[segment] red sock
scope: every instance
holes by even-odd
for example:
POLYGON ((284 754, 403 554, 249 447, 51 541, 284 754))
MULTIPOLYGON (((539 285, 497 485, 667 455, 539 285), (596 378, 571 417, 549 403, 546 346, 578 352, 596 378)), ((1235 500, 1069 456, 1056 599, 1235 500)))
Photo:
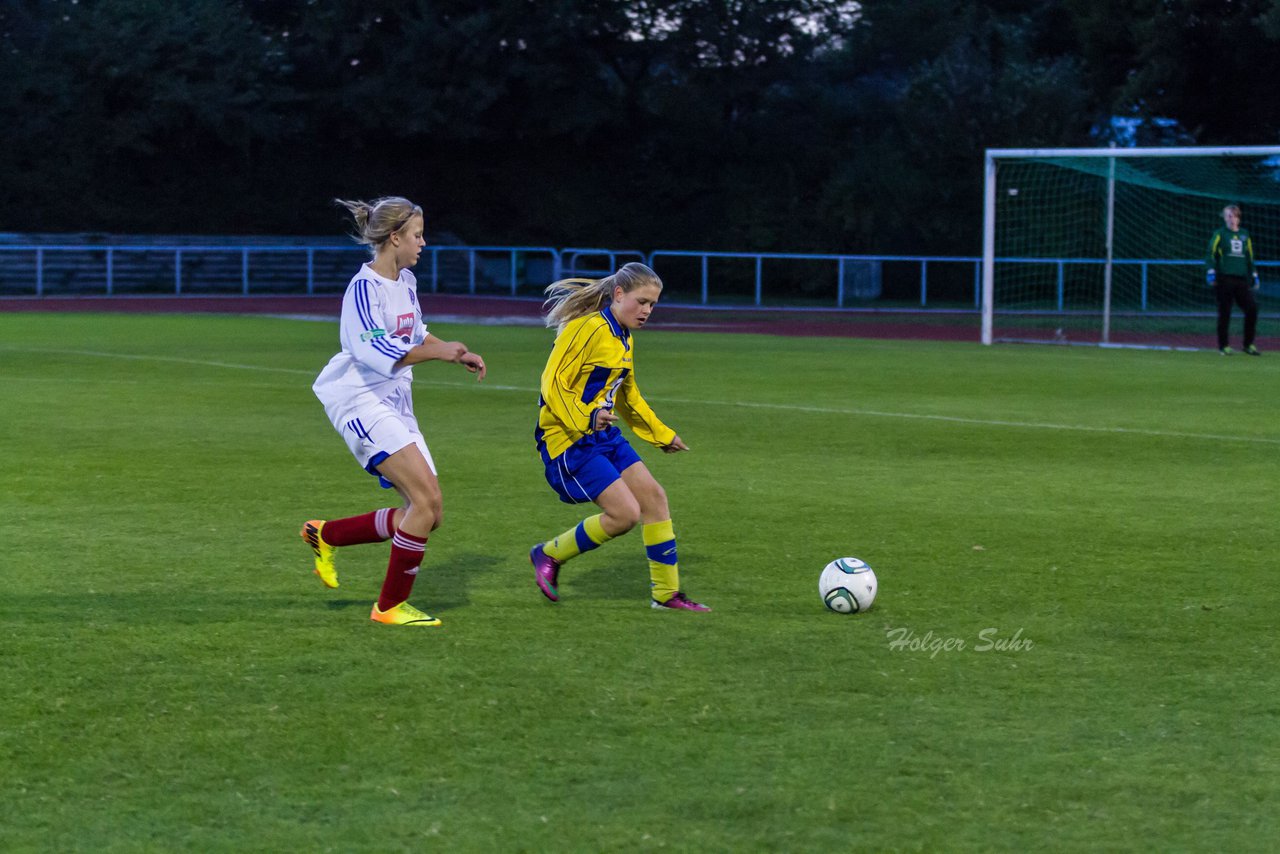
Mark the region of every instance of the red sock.
POLYGON ((427 540, 397 530, 392 537, 392 548, 386 577, 377 604, 379 610, 384 611, 407 600, 417 575, 424 553, 427 540))
POLYGON ((326 521, 322 530, 322 540, 332 546, 344 546, 385 541, 391 537, 393 532, 391 524, 395 508, 385 508, 368 513, 343 519, 326 521))

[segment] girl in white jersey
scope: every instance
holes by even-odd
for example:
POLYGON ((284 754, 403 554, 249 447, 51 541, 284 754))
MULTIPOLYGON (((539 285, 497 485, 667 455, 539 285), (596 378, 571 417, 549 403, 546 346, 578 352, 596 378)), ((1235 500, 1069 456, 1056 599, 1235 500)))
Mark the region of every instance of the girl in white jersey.
POLYGON ((373 258, 351 279, 343 299, 340 332, 341 348, 312 385, 328 416, 361 466, 402 497, 404 507, 386 508, 339 520, 310 520, 302 527, 302 538, 314 550, 315 572, 327 587, 337 588, 334 547, 392 540, 391 556, 383 587, 370 619, 392 625, 435 626, 441 622, 406 602, 423 557, 428 536, 441 522, 442 498, 434 463, 414 415, 411 391, 412 364, 440 360, 461 364, 482 380, 487 370, 483 359, 460 342, 446 342, 429 334, 423 322, 416 292, 416 278, 407 270, 417 262, 424 240, 423 210, 406 199, 390 196, 370 203, 336 200, 350 211, 356 224, 356 240, 371 247, 373 258))

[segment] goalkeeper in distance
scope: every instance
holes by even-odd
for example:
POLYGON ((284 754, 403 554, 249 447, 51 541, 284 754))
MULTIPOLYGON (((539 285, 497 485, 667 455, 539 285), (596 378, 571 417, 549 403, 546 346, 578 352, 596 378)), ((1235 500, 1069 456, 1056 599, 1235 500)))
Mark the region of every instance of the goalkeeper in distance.
POLYGON ((1252 241, 1248 232, 1240 227, 1241 211, 1239 206, 1232 204, 1221 210, 1225 226, 1217 228, 1211 237, 1206 262, 1206 281, 1208 286, 1214 289, 1217 305, 1217 343, 1220 354, 1229 356, 1234 353, 1229 344, 1229 332, 1232 303, 1238 304, 1244 313, 1243 352, 1255 356, 1261 355, 1255 344, 1258 313, 1258 305, 1254 294, 1259 288, 1252 241))

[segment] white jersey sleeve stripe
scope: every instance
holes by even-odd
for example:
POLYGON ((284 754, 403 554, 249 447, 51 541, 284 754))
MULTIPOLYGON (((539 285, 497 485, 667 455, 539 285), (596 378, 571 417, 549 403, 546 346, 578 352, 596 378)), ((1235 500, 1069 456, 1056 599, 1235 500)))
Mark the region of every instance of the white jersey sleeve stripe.
MULTIPOLYGON (((371 296, 371 291, 374 283, 366 279, 362 279, 354 283, 353 296, 357 315, 361 326, 364 331, 371 331, 381 329, 387 331, 373 320, 373 302, 371 296)), ((401 348, 385 338, 377 337, 368 339, 369 345, 380 354, 390 359, 393 363, 398 361, 408 352, 408 348, 401 348)))
MULTIPOLYGON (((365 331, 369 331, 382 328, 373 321, 372 304, 370 293, 373 283, 367 280, 358 280, 353 294, 360 323, 365 331)), ((403 348, 396 345, 384 338, 372 338, 369 342, 374 349, 396 362, 400 360, 408 352, 408 348, 403 348)))
POLYGON ((371 339, 371 345, 380 352, 396 361, 403 357, 408 351, 407 348, 402 348, 389 342, 385 339, 379 338, 371 339))
POLYGON ((370 307, 368 291, 371 283, 366 280, 361 280, 355 283, 354 296, 358 315, 365 332, 379 327, 373 323, 370 307))

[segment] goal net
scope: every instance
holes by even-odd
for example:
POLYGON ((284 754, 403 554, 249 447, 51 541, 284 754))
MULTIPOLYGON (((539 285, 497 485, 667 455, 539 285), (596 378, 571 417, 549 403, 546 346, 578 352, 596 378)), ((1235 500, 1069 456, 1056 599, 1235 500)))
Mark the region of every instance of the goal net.
MULTIPOLYGON (((993 150, 987 151, 984 216, 982 343, 998 341, 1187 349, 1216 348, 1216 301, 1203 276, 1210 236, 1223 222, 1221 210, 1232 203, 1243 208, 1241 227, 1251 234, 1261 282, 1258 347, 1268 349, 1267 336, 1276 336, 1280 304, 1280 147, 993 150)), ((1242 326, 1242 311, 1234 307, 1230 341, 1237 346, 1242 326)))

